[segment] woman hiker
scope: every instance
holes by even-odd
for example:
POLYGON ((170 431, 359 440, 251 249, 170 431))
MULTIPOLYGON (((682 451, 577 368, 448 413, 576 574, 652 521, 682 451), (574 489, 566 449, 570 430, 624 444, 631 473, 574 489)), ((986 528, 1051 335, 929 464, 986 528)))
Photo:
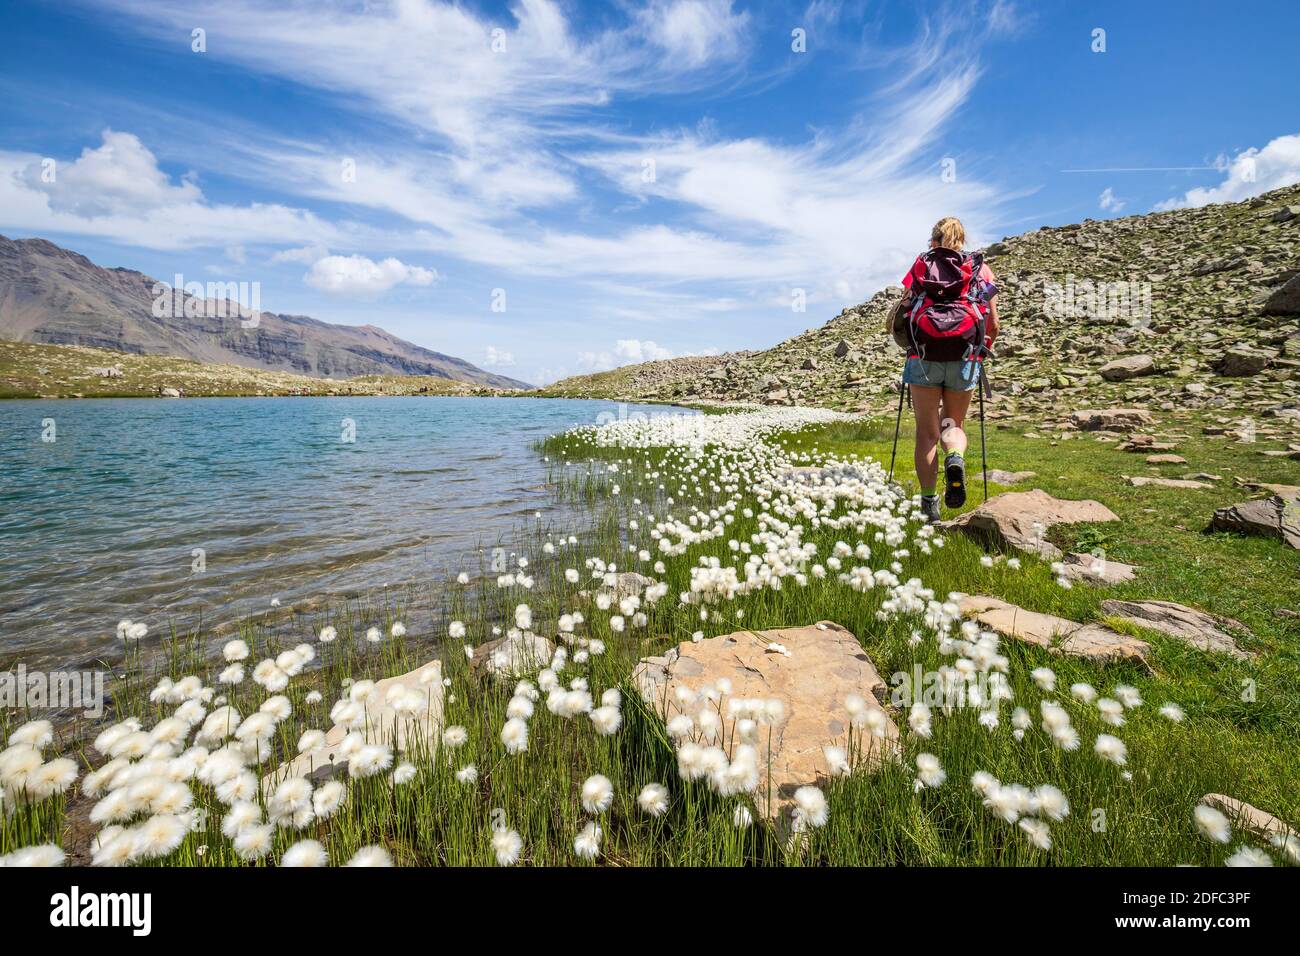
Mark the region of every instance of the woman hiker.
POLYGON ((919 257, 902 281, 906 290, 903 307, 910 314, 908 355, 902 381, 909 386, 916 422, 914 462, 922 493, 922 511, 928 522, 940 521, 937 444, 944 449, 944 501, 948 508, 960 508, 966 501, 965 451, 968 443, 963 427, 974 391, 981 383, 981 361, 999 333, 995 280, 981 253, 964 254, 965 232, 960 220, 946 216, 933 227, 928 251, 919 257))

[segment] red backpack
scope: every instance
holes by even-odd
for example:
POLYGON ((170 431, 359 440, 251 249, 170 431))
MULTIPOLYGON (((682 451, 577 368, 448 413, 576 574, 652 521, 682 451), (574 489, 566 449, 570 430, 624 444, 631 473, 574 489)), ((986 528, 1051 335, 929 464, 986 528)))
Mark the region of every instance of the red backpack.
POLYGON ((980 278, 984 253, 977 251, 966 255, 947 248, 935 248, 922 255, 914 266, 909 290, 912 295, 912 305, 905 322, 899 321, 895 329, 895 340, 913 356, 929 361, 956 361, 982 357, 985 334, 987 301, 996 291, 996 287, 980 278))

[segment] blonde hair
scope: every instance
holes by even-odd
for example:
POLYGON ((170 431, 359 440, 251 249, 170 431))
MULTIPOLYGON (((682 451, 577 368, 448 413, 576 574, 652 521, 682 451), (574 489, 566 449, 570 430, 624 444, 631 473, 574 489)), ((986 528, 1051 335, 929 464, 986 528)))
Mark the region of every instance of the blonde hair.
POLYGON ((965 243, 965 233, 964 228, 960 220, 954 217, 945 217, 934 225, 931 235, 931 242, 936 243, 940 247, 949 249, 959 252, 963 250, 965 243))

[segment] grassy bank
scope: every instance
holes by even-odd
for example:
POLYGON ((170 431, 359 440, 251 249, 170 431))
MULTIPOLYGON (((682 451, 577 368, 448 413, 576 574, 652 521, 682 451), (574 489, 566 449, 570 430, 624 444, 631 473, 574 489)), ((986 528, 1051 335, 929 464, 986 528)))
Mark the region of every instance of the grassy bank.
MULTIPOLYGON (((1245 847, 1266 851, 1280 865, 1292 857, 1244 832, 1218 843, 1199 832, 1192 811, 1204 793, 1230 793, 1295 824, 1300 817, 1300 759, 1293 745, 1300 727, 1300 629, 1276 609, 1293 608, 1297 557, 1275 542, 1202 533, 1212 507, 1240 499, 1230 475, 1284 482, 1293 464, 1220 439, 1188 441, 1186 470, 1222 472, 1224 480, 1208 491, 1129 487, 1119 475, 1147 473, 1141 458, 1089 438, 1027 438, 1014 429, 992 432, 990 466, 1038 471, 1031 483, 1061 497, 1101 499, 1122 517, 1121 523, 1065 528, 1057 543, 1141 565, 1137 581, 1107 589, 1060 586, 1048 565, 1025 555, 1018 569, 956 534, 939 543, 913 518, 910 502, 887 491, 877 459, 888 458, 892 424, 843 420, 801 427, 795 418, 765 413, 763 427, 737 432, 742 416, 709 416, 675 429, 664 418, 575 431, 543 443, 556 494, 586 508, 591 530, 580 537, 541 522, 522 530, 515 550, 424 597, 444 611, 426 633, 393 633, 415 597, 363 608, 336 607, 308 621, 250 623, 239 636, 249 648, 244 681, 220 685, 203 633, 171 638, 161 674, 136 674, 118 686, 116 720, 133 715, 152 736, 118 779, 86 779, 116 748, 66 734, 43 748, 43 760, 68 751, 79 779, 41 800, 11 783, 0 853, 51 842, 74 855, 157 865, 283 864, 292 845, 318 840, 331 863, 345 863, 364 847, 380 846, 399 864, 489 864, 502 861, 541 865, 1036 865, 1218 865, 1245 847), (1204 653, 1153 633, 1150 665, 1096 665, 1004 639, 997 647, 1010 698, 999 705, 994 727, 977 707, 934 708, 927 737, 911 731, 908 710, 894 710, 904 741, 895 761, 825 781, 828 816, 796 842, 736 818, 759 816, 751 794, 722 795, 706 780, 684 781, 664 723, 641 703, 629 680, 636 660, 701 636, 832 620, 852 630, 880 673, 937 672, 967 654, 952 645, 962 632, 942 603, 951 592, 984 593, 1081 622, 1098 619, 1102 596, 1147 596, 1187 603, 1236 618, 1250 629, 1251 662, 1204 653), (263 823, 278 803, 275 786, 245 795, 250 807, 231 808, 229 781, 205 782, 188 765, 221 762, 225 734, 199 754, 191 749, 197 722, 173 743, 157 730, 193 699, 207 716, 228 703, 246 720, 270 699, 277 716, 268 735, 234 748, 242 771, 256 779, 294 753, 304 730, 330 728, 333 704, 352 695, 356 680, 410 671, 427 661, 431 644, 443 647, 445 726, 465 729, 403 755, 373 773, 344 774, 346 796, 338 810, 263 823), (483 644, 514 627, 558 641, 566 655, 509 680, 482 677, 483 644), (996 815, 970 781, 980 771, 1006 786, 1057 787, 1069 806, 1066 815, 1022 807, 1014 824, 996 815), (253 682, 253 665, 306 643, 314 657, 277 692, 253 682), (1132 687, 1141 698, 1116 727, 1069 689, 1086 682, 1106 697, 1132 687), (1041 702, 1058 701, 1081 741, 1076 750, 1059 747, 1041 726, 1041 702), (251 813, 243 828, 269 826, 263 853, 240 853, 233 819, 251 813), (159 676, 177 683, 197 675, 199 689, 168 701, 148 699, 159 676), (592 701, 565 716, 544 688, 552 680, 592 701), (712 557, 748 585, 723 593, 701 569, 712 557), (623 606, 620 573, 633 570, 655 582, 623 606), (1122 766, 1093 750, 1102 733, 1121 738, 1128 754, 1122 766), (190 796, 159 804, 150 781, 178 778, 190 796), (612 794, 584 809, 582 787, 596 774, 608 779, 612 794), (665 788, 666 810, 656 816, 637 802, 648 783, 665 788), (526 725, 527 749, 513 753, 502 736, 512 716, 526 725), (947 779, 918 783, 920 755, 935 756, 947 779), (110 798, 122 803, 107 835, 91 817, 110 798), (790 471, 804 465, 832 465, 830 487, 790 471), (160 816, 185 824, 165 839, 143 829, 160 816), (856 567, 873 571, 873 586, 859 590, 840 578, 856 567), (1049 849, 1017 821, 1039 819, 1049 833, 1049 849), (897 609, 898 595, 919 593, 921 611, 897 609), (1168 702, 1185 714, 1177 723, 1158 710, 1168 702), (864 487, 876 505, 853 504, 864 487), (1018 728, 1014 707, 1030 715, 1018 728)), ((19 722, 11 714, 0 729, 12 749, 19 722)))

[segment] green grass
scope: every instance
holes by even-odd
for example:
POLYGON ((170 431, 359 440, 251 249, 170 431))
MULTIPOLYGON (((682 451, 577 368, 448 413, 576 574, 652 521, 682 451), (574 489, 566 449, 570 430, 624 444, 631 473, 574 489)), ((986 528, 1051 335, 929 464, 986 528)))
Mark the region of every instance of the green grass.
MULTIPOLYGON (((415 780, 394 788, 386 776, 352 781, 342 812, 299 833, 279 830, 270 863, 301 836, 321 840, 338 863, 366 844, 384 844, 401 865, 491 864, 491 830, 498 821, 520 832, 528 865, 591 865, 574 854, 573 839, 587 818, 578 791, 587 776, 601 772, 614 783, 615 803, 602 817, 601 865, 1216 865, 1239 843, 1259 844, 1239 833, 1227 848, 1196 833, 1191 810, 1205 792, 1228 793, 1295 823, 1300 822, 1300 669, 1297 622, 1275 616, 1276 607, 1294 606, 1297 557, 1275 542, 1202 533, 1211 510, 1242 496, 1226 487, 1200 491, 1129 487, 1117 475, 1147 473, 1140 457, 1081 436, 1057 443, 991 430, 989 466, 1040 473, 1031 484, 1061 497, 1096 497, 1121 515, 1121 524, 1063 528, 1056 541, 1067 548, 1105 547, 1108 557, 1141 565, 1137 581, 1111 588, 1059 587, 1046 564, 1026 556, 1021 571, 981 566, 982 546, 954 535, 932 557, 913 553, 902 577, 918 576, 941 597, 952 591, 993 594, 1028 608, 1082 621, 1097 620, 1103 597, 1153 597, 1187 603, 1239 619, 1254 635, 1243 644, 1260 655, 1250 663, 1204 653, 1153 633, 1151 666, 1097 665, 1005 640, 1015 701, 1035 718, 1021 741, 1013 739, 1007 706, 995 731, 980 727, 973 707, 936 715, 934 739, 905 738, 902 759, 831 783, 829 823, 793 845, 763 827, 736 828, 731 816, 743 798, 715 796, 705 784, 681 782, 662 722, 639 701, 628 679, 638 658, 662 652, 702 628, 707 636, 832 620, 854 631, 882 676, 951 664, 931 637, 912 647, 913 617, 876 618, 884 589, 858 593, 829 578, 743 596, 702 625, 697 608, 676 602, 700 556, 734 560, 725 538, 747 541, 759 521, 737 514, 723 539, 693 546, 656 574, 627 549, 654 549, 644 512, 679 516, 726 501, 725 453, 713 449, 684 481, 681 450, 598 448, 564 435, 543 442, 556 495, 587 510, 590 531, 546 558, 541 546, 568 533, 540 522, 524 527, 514 549, 531 557, 532 590, 496 588, 493 569, 481 568, 474 584, 409 588, 376 605, 345 604, 300 617, 284 608, 241 627, 255 661, 306 640, 330 622, 341 635, 287 691, 295 713, 277 728, 275 752, 291 754, 303 728, 329 728, 328 710, 348 678, 401 673, 419 666, 439 647, 449 679, 446 722, 467 727, 470 741, 453 752, 436 743, 409 758, 418 768, 415 780), (528 603, 541 634, 565 611, 584 611, 583 636, 604 640, 607 651, 563 672, 588 680, 593 697, 614 686, 623 692, 623 727, 604 738, 584 716, 566 721, 537 703, 526 754, 507 755, 499 737, 513 685, 473 677, 458 641, 446 640, 446 621, 463 620, 475 646, 511 619, 517 603, 528 603), (1050 782, 1066 793, 1072 813, 1052 827, 1053 849, 1036 850, 1017 827, 993 818, 968 783, 976 769, 1030 787, 1050 782), (616 634, 588 597, 587 557, 609 560, 667 582, 669 595, 649 608, 647 626, 616 634), (1101 724, 1097 711, 1069 699, 1068 686, 1086 680, 1105 695, 1121 682, 1138 687, 1145 701, 1119 730, 1101 724), (1038 704, 1045 697, 1062 700, 1084 742, 1076 753, 1057 749, 1039 727, 1038 704), (405 618, 426 609, 434 623, 425 631, 371 646, 359 639, 367 626, 405 618), (938 789, 913 790, 914 758, 922 750, 937 755, 949 778, 938 789), (670 810, 662 819, 648 818, 634 806, 639 789, 653 780, 669 788, 670 810), (1113 732, 1129 746, 1124 770, 1095 756, 1091 742, 1099 732, 1113 732), (1045 695, 1029 674, 1042 665, 1056 670, 1057 692, 1045 695), (1167 700, 1187 711, 1180 725, 1155 712, 1167 700), (455 771, 471 763, 480 771, 473 785, 457 781, 455 771), (577 585, 564 580, 565 567, 583 572, 577 585), (602 466, 617 459, 621 468, 613 480, 602 466), (318 705, 304 702, 312 688, 325 695, 318 705)), ((128 680, 117 683, 116 716, 137 715, 148 725, 171 710, 146 700, 157 673, 215 675, 210 635, 171 635, 159 657, 127 660, 128 680)), ((19 810, 0 824, 0 852, 49 839, 84 857, 91 832, 84 819, 93 801, 74 791, 19 810)), ((794 456, 867 455, 888 460, 893 421, 836 423, 775 438, 794 456)), ((1284 482, 1290 465, 1200 434, 1180 448, 1192 469, 1284 482)), ((197 784, 196 803, 210 809, 206 824, 160 863, 209 866, 238 863, 219 827, 222 808, 197 784)), ((885 563, 887 550, 865 536, 808 528, 822 560, 839 540, 872 542, 874 567, 885 563)), ((89 766, 103 761, 68 729, 58 742, 89 766)), ((248 681, 232 697, 243 714, 268 695, 248 681)), ((910 474, 911 444, 899 447, 900 476, 910 474)), ((758 507, 743 487, 743 506, 758 507)))

